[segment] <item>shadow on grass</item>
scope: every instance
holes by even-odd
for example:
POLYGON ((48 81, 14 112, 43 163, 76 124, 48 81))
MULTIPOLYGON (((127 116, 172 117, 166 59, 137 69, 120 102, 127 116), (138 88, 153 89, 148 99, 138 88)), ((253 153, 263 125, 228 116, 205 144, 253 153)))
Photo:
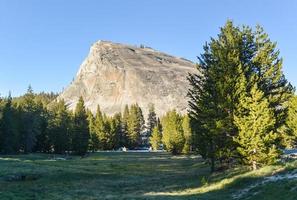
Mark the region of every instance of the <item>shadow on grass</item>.
MULTIPOLYGON (((267 185, 262 181, 268 177, 280 175, 288 172, 293 169, 292 165, 288 165, 287 167, 279 166, 272 166, 263 168, 256 171, 247 171, 247 169, 241 169, 229 170, 225 172, 212 175, 210 175, 210 179, 208 183, 202 186, 194 188, 188 188, 183 190, 179 190, 162 192, 151 192, 143 194, 143 197, 147 199, 185 199, 189 200, 193 199, 206 200, 213 200, 236 199, 262 199, 276 200, 281 199, 296 199, 296 194, 293 189, 297 190, 297 180, 295 180, 295 184, 284 187, 283 190, 270 191, 270 189, 265 187, 270 184, 273 189, 274 185, 280 185, 276 182, 267 182, 267 185), (269 193, 275 193, 277 194, 266 199, 264 193, 264 192, 269 193), (281 198, 285 196, 285 195, 290 196, 287 198, 281 198), (261 187, 263 189, 263 193, 261 196, 261 187)), ((283 180, 279 181, 282 182, 283 180)))

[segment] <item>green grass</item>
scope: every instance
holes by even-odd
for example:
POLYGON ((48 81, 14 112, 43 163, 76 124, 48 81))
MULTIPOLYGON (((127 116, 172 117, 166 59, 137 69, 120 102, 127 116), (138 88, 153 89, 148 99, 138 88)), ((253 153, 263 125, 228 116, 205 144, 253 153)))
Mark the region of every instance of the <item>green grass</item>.
POLYGON ((276 182, 268 182, 264 184, 259 184, 245 192, 243 190, 264 180, 264 177, 274 174, 282 174, 289 173, 297 167, 297 162, 292 162, 285 165, 278 165, 266 167, 250 173, 246 168, 237 168, 223 172, 210 175, 208 166, 204 164, 200 158, 193 156, 172 156, 166 153, 95 153, 86 158, 72 157, 68 160, 52 160, 53 155, 39 154, 8 156, 4 156, 0 157, 0 199, 24 200, 29 199, 58 199, 69 200, 81 199, 85 200, 96 199, 112 199, 116 200, 129 199, 201 199, 213 200, 234 199, 236 195, 241 194, 240 199, 270 200, 297 199, 297 179, 283 179, 276 182), (22 175, 26 177, 22 179, 18 178, 22 175))

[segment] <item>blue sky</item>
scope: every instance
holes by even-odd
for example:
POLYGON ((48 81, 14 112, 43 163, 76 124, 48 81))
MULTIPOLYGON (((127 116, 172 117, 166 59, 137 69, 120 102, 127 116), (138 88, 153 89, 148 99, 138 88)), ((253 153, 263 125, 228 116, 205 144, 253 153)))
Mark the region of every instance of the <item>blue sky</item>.
POLYGON ((277 41, 281 54, 284 59, 284 72, 289 81, 297 87, 297 70, 296 66, 297 50, 297 1, 285 0, 280 1, 262 0, 165 0, 78 0, 0 0, 0 94, 5 97, 10 89, 14 97, 24 93, 30 83, 36 92, 43 91, 51 91, 58 92, 68 85, 75 76, 79 66, 88 53, 91 44, 99 39, 131 44, 143 44, 174 55, 184 57, 197 62, 196 58, 202 51, 203 44, 211 38, 218 34, 220 26, 223 26, 227 19, 231 19, 237 24, 244 24, 252 26, 258 24, 262 25, 273 41, 277 41))

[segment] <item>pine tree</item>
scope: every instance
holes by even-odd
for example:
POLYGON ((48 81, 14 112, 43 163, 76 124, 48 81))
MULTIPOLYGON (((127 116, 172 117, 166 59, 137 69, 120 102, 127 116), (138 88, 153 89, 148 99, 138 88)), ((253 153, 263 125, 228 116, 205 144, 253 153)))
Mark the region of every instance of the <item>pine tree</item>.
POLYGON ((130 114, 128 105, 125 105, 125 106, 122 118, 121 119, 121 129, 120 142, 120 146, 124 147, 128 147, 129 146, 128 137, 128 124, 129 116, 130 114))
POLYGON ((191 127, 190 120, 189 116, 186 114, 183 118, 182 124, 184 137, 185 139, 185 143, 183 149, 183 153, 187 154, 190 153, 192 144, 192 131, 191 127))
POLYGON ((286 143, 287 134, 291 134, 287 132, 288 128, 286 122, 288 115, 288 102, 293 93, 294 89, 285 77, 282 70, 283 64, 283 60, 279 57, 280 51, 276 47, 276 42, 272 42, 269 38, 267 33, 265 33, 263 27, 257 26, 254 34, 255 36, 255 45, 257 50, 254 57, 252 59, 252 63, 251 68, 252 72, 256 72, 257 78, 255 79, 257 83, 259 88, 264 92, 264 96, 268 99, 270 109, 271 108, 276 119, 276 122, 274 128, 274 132, 278 133, 279 145, 282 147, 290 146, 290 143, 286 143))
POLYGON ((235 124, 237 125, 239 132, 238 136, 235 137, 235 141, 239 144, 238 151, 242 157, 244 163, 251 165, 255 169, 262 165, 269 164, 273 163, 279 155, 279 153, 276 148, 276 143, 277 135, 274 131, 274 128, 276 121, 273 115, 273 110, 269 108, 269 104, 268 100, 264 97, 264 93, 258 89, 257 84, 255 84, 247 96, 243 94, 240 100, 241 105, 243 109, 239 114, 235 115, 235 124))
POLYGON ((79 155, 83 155, 87 152, 89 144, 89 138, 90 138, 89 134, 89 130, 88 126, 86 110, 84 105, 84 101, 82 97, 80 97, 75 109, 74 116, 74 126, 72 142, 72 147, 74 152, 79 155))
POLYGON ((49 121, 49 126, 48 130, 50 134, 49 133, 49 138, 52 145, 55 153, 59 153, 60 154, 65 153, 65 152, 70 150, 71 140, 72 121, 71 118, 69 111, 67 110, 67 106, 64 101, 65 100, 60 100, 59 102, 55 102, 51 111, 51 115, 49 121))
POLYGON ((140 146, 141 142, 141 134, 143 130, 144 126, 144 121, 141 109, 137 104, 133 104, 130 109, 129 112, 129 117, 127 122, 129 146, 130 148, 134 148, 140 146))
POLYGON ((296 146, 297 142, 297 96, 293 96, 290 100, 288 108, 288 117, 286 123, 288 127, 289 128, 287 137, 285 138, 287 146, 292 147, 296 146))
POLYGON ((146 129, 147 127, 147 137, 150 137, 153 131, 153 130, 157 123, 157 117, 155 111, 155 109, 153 104, 149 104, 149 111, 148 115, 146 129))
POLYGON ((137 112, 138 126, 139 126, 138 129, 140 137, 139 140, 139 145, 142 146, 146 146, 147 144, 147 138, 146 140, 147 136, 145 130, 144 132, 145 128, 145 122, 142 110, 139 106, 140 105, 136 104, 137 108, 137 112))
POLYGON ((189 113, 193 129, 193 147, 206 159, 210 159, 212 172, 214 169, 214 164, 218 159, 221 163, 225 160, 229 160, 236 147, 232 138, 237 134, 237 129, 234 123, 233 115, 236 110, 236 106, 238 102, 238 92, 236 87, 238 74, 239 76, 238 66, 245 65, 249 62, 250 51, 254 48, 249 34, 251 30, 244 28, 241 32, 239 28, 233 26, 233 22, 227 21, 225 27, 221 28, 221 32, 218 36, 218 39, 211 39, 211 43, 204 45, 204 52, 199 59, 199 63, 197 67, 198 73, 190 75, 188 78, 192 87, 189 91, 190 103, 190 111, 189 113))
POLYGON ((90 110, 87 110, 87 116, 88 116, 87 118, 89 126, 90 142, 89 141, 90 145, 89 147, 94 153, 94 151, 99 150, 99 139, 96 133, 95 128, 95 118, 93 114, 90 110))
POLYGON ((185 140, 182 125, 182 116, 178 114, 175 110, 166 113, 164 117, 161 120, 163 131, 163 136, 162 141, 165 146, 167 151, 172 153, 173 154, 180 154, 182 151, 184 146, 185 140))
POLYGON ((162 144, 162 134, 159 126, 157 124, 153 129, 152 135, 150 136, 149 141, 151 145, 153 150, 157 150, 159 149, 161 144, 162 144))
POLYGON ((189 91, 190 103, 189 101, 190 109, 189 113, 193 130, 193 146, 203 157, 211 160, 213 171, 215 161, 228 162, 232 157, 236 157, 236 148, 238 144, 232 139, 240 133, 234 119, 235 113, 242 109, 239 101, 242 91, 250 93, 252 87, 257 84, 259 89, 267 100, 269 105, 276 120, 273 132, 278 134, 278 147, 284 143, 283 139, 286 134, 286 126, 285 122, 287 109, 286 105, 289 97, 293 90, 282 73, 282 63, 279 57, 279 51, 275 49, 275 44, 269 40, 267 34, 263 32, 263 29, 258 27, 254 33, 251 28, 244 26, 241 28, 234 26, 232 22, 228 21, 219 34, 217 39, 212 38, 211 41, 204 46, 204 52, 199 58, 199 63, 197 67, 198 73, 189 75, 191 87, 189 91), (241 77, 244 77, 245 83, 241 84, 241 77))
POLYGON ((23 149, 25 153, 29 153, 33 151, 37 141, 37 137, 40 133, 41 117, 40 119, 38 107, 35 102, 34 95, 33 91, 31 86, 30 85, 27 91, 27 92, 24 96, 23 100, 20 104, 21 124, 22 143, 23 149))
POLYGON ((35 152, 44 152, 46 153, 51 151, 50 134, 48 130, 49 115, 48 111, 45 106, 46 102, 41 100, 40 98, 36 98, 38 96, 35 96, 36 111, 36 115, 38 116, 40 125, 39 126, 40 131, 38 135, 36 137, 36 144, 33 150, 35 152))
POLYGON ((110 129, 112 138, 112 142, 111 149, 116 149, 120 148, 120 141, 122 133, 121 122, 121 113, 117 113, 109 120, 111 120, 110 124, 110 129))
POLYGON ((9 154, 18 152, 19 144, 19 140, 18 136, 19 136, 17 128, 14 114, 14 110, 12 106, 12 100, 11 95, 10 93, 5 103, 2 113, 2 124, 1 128, 2 136, 1 141, 2 139, 2 152, 6 154, 9 154))
POLYGON ((96 140, 95 143, 97 142, 98 146, 96 148, 103 150, 105 150, 109 149, 109 141, 108 128, 109 128, 107 123, 106 122, 106 116, 103 115, 100 108, 98 105, 97 110, 94 125, 94 134, 95 132, 94 139, 96 140))

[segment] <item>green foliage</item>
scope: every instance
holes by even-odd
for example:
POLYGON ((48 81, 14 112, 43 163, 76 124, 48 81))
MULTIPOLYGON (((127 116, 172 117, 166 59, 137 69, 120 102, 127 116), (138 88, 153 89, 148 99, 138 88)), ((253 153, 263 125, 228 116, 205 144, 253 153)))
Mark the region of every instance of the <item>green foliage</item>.
POLYGON ((105 150, 106 150, 110 149, 109 134, 109 124, 106 122, 107 118, 107 117, 103 115, 101 111, 99 106, 98 105, 95 120, 94 128, 94 132, 97 138, 96 140, 99 142, 98 145, 98 149, 105 150))
POLYGON ((19 104, 20 110, 19 111, 21 121, 20 128, 22 140, 21 142, 23 150, 25 153, 29 153, 33 151, 37 141, 37 137, 41 132, 40 125, 41 127, 41 117, 42 105, 36 103, 34 98, 34 94, 32 88, 29 86, 27 93, 24 96, 22 100, 19 104))
POLYGON ((264 97, 264 93, 258 89, 257 85, 253 86, 249 95, 247 97, 243 92, 240 102, 242 109, 235 117, 235 123, 237 126, 239 131, 238 136, 235 137, 235 140, 239 146, 237 149, 241 156, 245 164, 251 165, 255 169, 260 166, 273 163, 279 155, 279 153, 276 148, 276 143, 277 135, 274 131, 274 128, 276 121, 273 115, 273 111, 269 106, 268 100, 264 97))
POLYGON ((90 141, 89 142, 89 149, 93 151, 94 153, 94 151, 99 150, 99 138, 97 134, 96 135, 95 126, 95 118, 92 112, 88 110, 87 113, 88 118, 87 116, 87 118, 89 126, 90 141))
POLYGON ((275 123, 271 131, 277 134, 276 141, 277 148, 285 145, 283 139, 287 133, 286 121, 287 113, 287 103, 292 93, 293 89, 284 76, 282 72, 282 61, 279 57, 279 52, 276 48, 276 44, 270 41, 267 35, 259 25, 254 32, 251 28, 245 26, 241 28, 234 26, 232 22, 228 21, 224 27, 222 27, 217 39, 212 38, 211 41, 204 46, 204 52, 199 58, 199 63, 197 66, 198 74, 192 74, 188 77, 191 87, 189 91, 190 103, 189 101, 191 122, 194 134, 193 139, 193 146, 203 157, 211 160, 213 171, 215 161, 229 161, 232 157, 236 157, 236 148, 238 144, 232 139, 239 134, 239 132, 233 116, 243 108, 240 101, 242 92, 246 92, 249 96, 252 87, 257 84, 258 88, 263 94, 263 98, 267 99, 268 106, 271 110, 271 114, 275 119, 275 123))
POLYGON ((267 98, 269 103, 269 107, 271 108, 276 119, 274 130, 279 136, 279 147, 288 146, 291 144, 286 143, 287 134, 288 134, 287 130, 288 128, 286 123, 288 106, 288 102, 293 93, 294 89, 288 82, 283 73, 282 68, 283 61, 282 58, 279 58, 280 51, 276 47, 276 43, 269 40, 268 34, 264 32, 263 27, 257 26, 254 34, 255 36, 255 43, 256 51, 253 58, 251 70, 255 71, 257 78, 253 81, 257 82, 258 86, 264 93, 265 98, 267 98))
POLYGON ((129 109, 128 105, 125 105, 125 106, 123 114, 121 121, 121 129, 120 142, 120 146, 124 147, 128 147, 129 146, 128 137, 128 127, 129 113, 129 109))
POLYGON ((137 104, 131 106, 131 116, 127 105, 122 119, 121 113, 118 113, 111 117, 109 117, 102 113, 99 106, 95 118, 91 112, 85 109, 82 97, 79 101, 75 110, 74 115, 68 111, 67 106, 63 100, 59 101, 54 101, 49 104, 43 100, 43 95, 36 95, 30 87, 27 94, 14 100, 10 98, 6 99, 1 99, 0 104, 0 152, 7 153, 28 152, 53 152, 58 154, 62 154, 71 151, 77 154, 83 155, 89 149, 93 151, 102 150, 113 150, 123 146, 134 148, 141 145, 141 135, 144 128, 144 121, 141 109, 137 104))
POLYGON ((58 102, 54 102, 52 106, 52 110, 50 111, 49 126, 48 130, 49 134, 50 144, 51 144, 53 148, 55 153, 65 153, 65 152, 70 150, 71 142, 72 121, 71 116, 63 99, 58 102))
POLYGON ((286 124, 287 122, 288 128, 289 128, 287 137, 285 138, 286 142, 287 143, 289 147, 294 147, 297 143, 297 96, 293 96, 290 100, 288 110, 288 116, 286 124))
POLYGON ((110 123, 110 130, 111 134, 110 134, 112 138, 111 143, 111 149, 116 149, 120 147, 121 147, 120 142, 122 133, 121 120, 121 113, 118 113, 109 119, 110 123))
POLYGON ((190 122, 190 117, 186 114, 183 118, 182 125, 183 129, 183 133, 185 140, 185 141, 184 145, 183 150, 182 152, 186 154, 189 154, 191 152, 192 140, 192 130, 190 122))
POLYGON ((162 144, 162 133, 160 128, 161 127, 157 125, 157 126, 154 127, 153 130, 152 134, 149 139, 151 145, 153 150, 157 150, 159 149, 161 144, 162 144))
POLYGON ((83 155, 87 152, 89 143, 89 128, 87 119, 87 115, 86 110, 84 105, 84 101, 82 97, 80 97, 75 109, 74 116, 74 124, 72 142, 72 149, 75 153, 79 155, 83 155))
MULTIPOLYGON (((58 94, 52 92, 48 93, 43 92, 39 93, 34 93, 34 99, 36 102, 40 102, 46 107, 50 106, 50 105, 58 96, 58 94)), ((13 99, 13 103, 16 104, 20 104, 24 99, 25 95, 18 97, 14 97, 13 99)))
POLYGON ((51 150, 51 146, 49 132, 49 126, 48 128, 49 122, 49 117, 50 119, 49 113, 44 102, 43 103, 41 99, 35 97, 35 101, 37 108, 37 114, 39 118, 39 133, 36 137, 36 144, 34 147, 33 151, 36 152, 50 152, 51 150))
POLYGON ((121 113, 116 114, 112 117, 107 117, 106 115, 102 114, 100 107, 98 105, 95 119, 92 114, 92 113, 89 112, 89 118, 88 116, 90 135, 91 135, 90 146, 91 150, 95 151, 98 150, 112 150, 120 147, 120 146, 122 131, 121 113))
POLYGON ((153 131, 153 130, 157 124, 157 117, 155 111, 154 105, 152 104, 149 105, 149 110, 147 122, 146 129, 147 127, 147 136, 150 137, 153 131))
POLYGON ((163 131, 163 136, 162 141, 165 146, 166 150, 174 154, 179 154, 182 152, 184 145, 185 141, 182 124, 182 116, 179 114, 174 110, 167 112, 163 118, 161 120, 163 131))
POLYGON ((129 111, 129 115, 127 123, 128 137, 129 143, 129 147, 132 148, 138 147, 141 143, 141 134, 144 128, 144 120, 141 108, 137 105, 139 104, 132 104, 129 111))
POLYGON ((0 123, 0 133, 1 146, 0 144, 3 153, 9 154, 17 152, 19 148, 19 134, 16 123, 15 118, 16 113, 12 105, 12 99, 10 93, 8 97, 8 98, 2 102, 1 103, 3 106, 0 112, 1 112, 0 123))

